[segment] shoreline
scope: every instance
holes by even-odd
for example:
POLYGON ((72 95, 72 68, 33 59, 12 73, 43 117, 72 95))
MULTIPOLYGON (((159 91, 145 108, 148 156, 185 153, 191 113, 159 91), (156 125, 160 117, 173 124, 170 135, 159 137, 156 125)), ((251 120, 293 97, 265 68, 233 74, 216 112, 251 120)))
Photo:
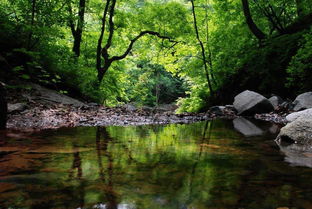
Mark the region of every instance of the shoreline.
MULTIPOLYGON (((152 125, 175 124, 179 123, 184 124, 216 119, 227 119, 231 120, 242 116, 237 116, 236 114, 232 113, 220 116, 208 111, 205 113, 190 113, 176 114, 171 111, 153 113, 143 109, 129 110, 124 107, 116 107, 112 108, 101 106, 89 106, 75 107, 71 105, 66 105, 60 104, 47 106, 47 105, 40 104, 26 109, 21 112, 10 114, 8 116, 7 130, 28 131, 39 131, 47 129, 56 129, 64 127, 80 127, 103 126, 129 126, 152 125)), ((248 117, 277 124, 284 125, 286 121, 285 117, 279 115, 274 113, 268 114, 258 114, 253 117, 248 117)))

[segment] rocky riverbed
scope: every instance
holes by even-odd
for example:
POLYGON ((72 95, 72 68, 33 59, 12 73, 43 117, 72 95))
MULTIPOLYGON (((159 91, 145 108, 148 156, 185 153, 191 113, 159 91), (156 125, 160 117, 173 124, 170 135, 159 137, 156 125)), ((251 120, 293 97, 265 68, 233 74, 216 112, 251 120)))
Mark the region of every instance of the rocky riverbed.
POLYGON ((132 105, 125 105, 112 108, 92 103, 85 103, 61 94, 57 92, 35 84, 28 84, 32 88, 29 90, 19 90, 21 91, 10 90, 8 100, 8 108, 9 112, 8 117, 7 128, 15 130, 34 130, 49 129, 63 127, 90 126, 96 126, 119 125, 119 126, 132 125, 162 124, 175 123, 189 123, 199 121, 212 119, 217 117, 228 118, 235 118, 235 113, 231 110, 227 110, 227 114, 219 116, 212 112, 200 113, 194 113, 174 114, 175 107, 169 106, 154 108, 145 107, 137 108, 132 105))
MULTIPOLYGON (((35 130, 50 129, 62 127, 91 126, 99 126, 116 125, 120 126, 133 125, 161 124, 176 123, 190 123, 198 121, 207 120, 218 118, 234 119, 239 117, 233 105, 221 106, 217 106, 210 108, 210 110, 204 113, 191 113, 175 114, 175 108, 171 106, 153 108, 145 107, 137 108, 130 104, 111 108, 93 103, 85 103, 54 91, 35 84, 28 84, 31 89, 15 90, 9 90, 8 94, 9 110, 7 128, 14 130, 35 130)), ((272 107, 272 112, 248 116, 258 119, 268 121, 279 124, 285 125, 287 112, 276 111, 274 112, 272 107)), ((252 95, 257 100, 259 95, 252 95)), ((248 90, 246 94, 251 94, 248 90)), ((261 101, 264 98, 259 97, 261 101)))
POLYGON ((37 104, 37 105, 23 111, 10 114, 6 128, 23 130, 28 129, 47 129, 63 127, 90 126, 97 126, 118 125, 122 126, 129 125, 163 124, 174 123, 189 123, 204 120, 208 120, 214 117, 212 114, 207 114, 203 113, 197 114, 175 114, 171 112, 155 112, 147 111, 143 109, 129 110, 125 107, 118 107, 112 108, 101 106, 85 106, 77 107, 70 105, 59 104, 49 105, 37 104))

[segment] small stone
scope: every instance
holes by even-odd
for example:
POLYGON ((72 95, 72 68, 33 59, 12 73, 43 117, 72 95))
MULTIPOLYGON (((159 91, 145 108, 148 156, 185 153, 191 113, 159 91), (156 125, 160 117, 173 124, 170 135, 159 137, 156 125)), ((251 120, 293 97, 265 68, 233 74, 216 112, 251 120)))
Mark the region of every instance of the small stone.
POLYGON ((224 115, 224 112, 223 112, 225 108, 224 106, 212 106, 214 107, 210 107, 209 110, 210 112, 218 116, 220 116, 224 115))
POLYGON ((13 113, 21 112, 25 110, 27 107, 28 106, 24 103, 17 103, 13 104, 8 104, 8 112, 12 114, 13 113))
POLYGON ((273 96, 269 98, 269 100, 273 106, 275 110, 280 106, 278 105, 280 105, 284 102, 282 98, 278 96, 273 96))

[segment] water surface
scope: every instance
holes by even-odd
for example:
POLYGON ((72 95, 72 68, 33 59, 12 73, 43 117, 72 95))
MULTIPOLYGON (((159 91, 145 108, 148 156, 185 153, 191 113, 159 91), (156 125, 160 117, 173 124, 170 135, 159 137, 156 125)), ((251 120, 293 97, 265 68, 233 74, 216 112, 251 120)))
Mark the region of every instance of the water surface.
POLYGON ((29 135, 17 133, 3 133, 0 137, 0 208, 51 208, 55 209, 70 208, 136 209, 203 209, 232 208, 277 208, 281 207, 296 208, 312 208, 312 169, 304 165, 292 164, 274 141, 275 134, 270 134, 271 124, 263 124, 261 135, 247 137, 235 130, 232 121, 210 121, 184 125, 149 126, 127 127, 98 127, 70 128, 40 132, 29 135))

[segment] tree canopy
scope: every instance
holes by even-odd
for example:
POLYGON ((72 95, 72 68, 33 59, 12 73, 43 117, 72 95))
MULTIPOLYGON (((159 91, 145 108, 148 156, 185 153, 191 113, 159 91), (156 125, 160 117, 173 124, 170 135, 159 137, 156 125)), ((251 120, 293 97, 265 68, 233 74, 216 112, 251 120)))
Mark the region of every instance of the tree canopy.
POLYGON ((39 0, 1 0, 0 9, 0 47, 1 79, 17 79, 37 82, 55 88, 64 93, 109 105, 114 105, 132 102, 138 105, 155 105, 177 102, 181 111, 203 111, 209 104, 227 102, 233 94, 246 87, 267 94, 272 93, 281 94, 285 91, 295 93, 306 90, 311 90, 311 85, 308 81, 311 77, 311 46, 312 0, 164 0, 39 0))

